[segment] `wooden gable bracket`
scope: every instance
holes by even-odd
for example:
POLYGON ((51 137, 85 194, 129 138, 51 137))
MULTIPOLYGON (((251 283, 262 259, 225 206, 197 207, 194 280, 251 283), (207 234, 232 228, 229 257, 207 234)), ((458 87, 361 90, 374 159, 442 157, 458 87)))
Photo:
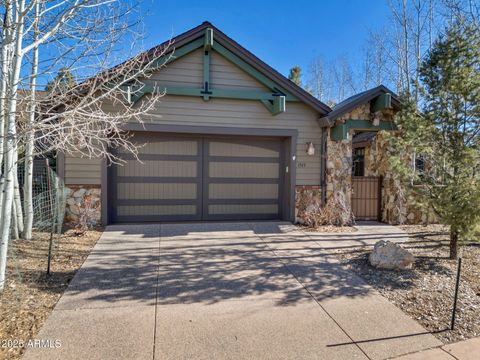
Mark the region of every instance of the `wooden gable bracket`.
POLYGON ((274 95, 272 100, 261 100, 261 101, 270 112, 274 115, 285 112, 286 108, 286 99, 284 95, 274 95))
POLYGON ((169 63, 194 51, 203 47, 204 52, 203 57, 203 85, 201 89, 192 87, 170 86, 163 86, 159 84, 155 87, 146 85, 141 88, 136 90, 132 88, 127 84, 124 86, 129 86, 127 100, 130 104, 134 104, 142 98, 145 94, 154 92, 182 96, 201 96, 206 102, 212 97, 233 99, 256 100, 260 100, 274 116, 286 111, 286 102, 299 102, 297 98, 288 93, 283 89, 279 89, 277 84, 248 64, 242 59, 218 43, 214 38, 213 29, 207 27, 203 37, 174 50, 173 54, 163 56, 153 62, 148 70, 153 71, 157 70, 169 63), (212 89, 210 79, 211 51, 215 51, 220 55, 247 73, 262 84, 268 88, 272 92, 253 90, 225 89, 212 89))
POLYGON ((370 112, 373 113, 386 109, 390 109, 392 108, 391 99, 391 94, 389 93, 385 93, 378 96, 370 101, 370 112))

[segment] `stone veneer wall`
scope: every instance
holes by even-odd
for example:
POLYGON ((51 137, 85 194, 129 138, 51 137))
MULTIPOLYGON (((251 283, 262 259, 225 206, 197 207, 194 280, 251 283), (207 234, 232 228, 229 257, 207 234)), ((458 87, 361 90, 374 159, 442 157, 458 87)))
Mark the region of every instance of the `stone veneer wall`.
POLYGON ((439 221, 432 209, 427 208, 417 203, 412 195, 404 187, 398 178, 391 169, 388 157, 390 151, 388 142, 381 131, 372 142, 365 150, 365 176, 383 176, 382 197, 382 221, 392 224, 421 224, 434 223, 439 221))
MULTIPOLYGON (((417 204, 412 196, 407 193, 400 181, 391 169, 388 155, 389 151, 387 139, 379 132, 372 144, 365 149, 365 176, 383 176, 382 193, 382 221, 393 224, 424 224, 438 221, 433 211, 417 204)), ((346 199, 350 204, 352 191, 352 131, 347 140, 337 141, 332 141, 329 133, 327 143, 327 164, 326 168, 327 194, 327 199, 336 191, 344 193, 346 199)), ((370 119, 374 118, 391 121, 394 114, 390 111, 378 112, 374 114, 370 114, 370 103, 365 103, 338 119, 337 124, 350 119, 370 119)))
POLYGON ((99 187, 94 187, 87 185, 80 185, 78 186, 71 186, 67 188, 66 206, 65 221, 66 225, 73 226, 77 225, 79 223, 79 219, 82 214, 85 214, 88 219, 87 220, 89 226, 98 226, 101 222, 101 191, 99 187), (86 199, 90 200, 90 205, 88 210, 85 209, 86 199), (88 211, 88 214, 84 213, 88 211))
POLYGON ((321 202, 321 186, 315 186, 305 185, 303 186, 296 186, 295 191, 295 222, 299 223, 303 223, 302 214, 310 207, 320 206, 321 202))
POLYGON ((349 205, 352 192, 352 151, 351 134, 348 139, 340 141, 332 141, 330 138, 330 134, 328 134, 327 147, 326 175, 327 191, 327 201, 335 192, 340 192, 344 194, 349 205))
MULTIPOLYGON (((352 186, 352 167, 353 163, 352 152, 352 137, 353 133, 350 131, 348 139, 337 141, 332 141, 330 135, 330 130, 329 128, 327 138, 327 155, 326 168, 327 198, 328 200, 335 192, 342 192, 349 205, 351 204, 352 186)), ((350 119, 370 119, 370 103, 365 103, 335 121, 338 123, 342 123, 350 119)))

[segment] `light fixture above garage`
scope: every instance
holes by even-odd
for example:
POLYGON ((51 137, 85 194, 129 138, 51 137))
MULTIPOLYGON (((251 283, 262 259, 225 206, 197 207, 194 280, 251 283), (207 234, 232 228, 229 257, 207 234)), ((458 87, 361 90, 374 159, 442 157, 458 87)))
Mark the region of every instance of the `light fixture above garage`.
POLYGON ((307 155, 312 156, 315 154, 315 148, 313 142, 307 142, 306 145, 306 151, 307 155))

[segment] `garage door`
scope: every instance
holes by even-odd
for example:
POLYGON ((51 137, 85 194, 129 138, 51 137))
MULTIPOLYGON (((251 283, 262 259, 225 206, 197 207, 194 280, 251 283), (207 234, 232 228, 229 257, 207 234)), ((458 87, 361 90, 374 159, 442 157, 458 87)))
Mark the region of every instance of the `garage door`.
POLYGON ((282 180, 282 141, 278 139, 254 139, 175 136, 138 133, 134 138, 138 144, 144 144, 139 151, 139 162, 132 154, 118 153, 125 161, 124 166, 113 166, 110 174, 111 180, 109 188, 111 222, 177 221, 198 220, 240 220, 281 219, 282 180))

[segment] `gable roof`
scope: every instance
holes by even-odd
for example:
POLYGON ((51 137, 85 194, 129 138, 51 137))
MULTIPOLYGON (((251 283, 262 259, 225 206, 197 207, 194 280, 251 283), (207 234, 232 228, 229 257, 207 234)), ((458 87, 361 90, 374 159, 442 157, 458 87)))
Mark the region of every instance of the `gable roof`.
POLYGON ((379 86, 354 95, 346 99, 334 106, 332 110, 328 115, 322 118, 328 120, 329 123, 333 123, 337 118, 351 111, 363 103, 370 101, 380 95, 388 93, 391 94, 392 105, 394 109, 398 109, 401 107, 401 103, 397 95, 392 91, 383 85, 379 85, 379 86))
POLYGON ((213 29, 215 35, 215 40, 224 47, 236 55, 263 75, 267 77, 303 102, 310 106, 323 116, 332 111, 331 108, 291 81, 274 69, 222 32, 209 22, 205 21, 200 25, 175 37, 172 39, 156 46, 145 53, 145 58, 148 59, 150 54, 156 54, 166 47, 170 45, 171 50, 167 50, 166 54, 173 53, 174 55, 175 50, 193 41, 205 36, 205 30, 209 28, 213 29))

